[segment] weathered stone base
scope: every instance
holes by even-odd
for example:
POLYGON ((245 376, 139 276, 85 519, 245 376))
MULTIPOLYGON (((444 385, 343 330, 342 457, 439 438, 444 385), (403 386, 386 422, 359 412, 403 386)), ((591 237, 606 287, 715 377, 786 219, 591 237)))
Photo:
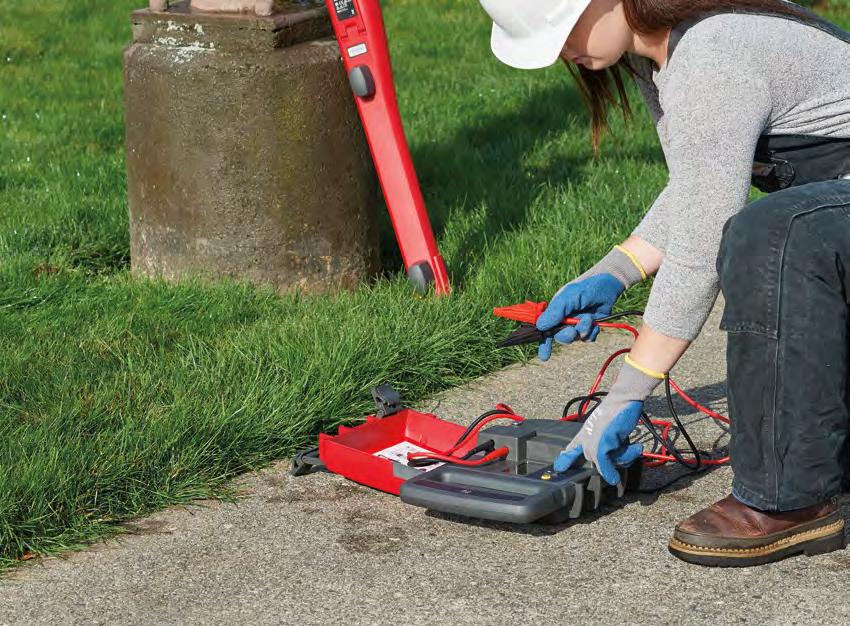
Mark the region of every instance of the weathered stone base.
POLYGON ((323 3, 262 18, 251 14, 213 15, 191 12, 186 1, 166 12, 137 11, 133 15, 134 43, 125 50, 126 137, 131 235, 131 267, 134 274, 178 279, 185 276, 230 277, 287 288, 298 286, 311 291, 353 287, 378 271, 376 216, 380 206, 377 182, 367 144, 323 3))

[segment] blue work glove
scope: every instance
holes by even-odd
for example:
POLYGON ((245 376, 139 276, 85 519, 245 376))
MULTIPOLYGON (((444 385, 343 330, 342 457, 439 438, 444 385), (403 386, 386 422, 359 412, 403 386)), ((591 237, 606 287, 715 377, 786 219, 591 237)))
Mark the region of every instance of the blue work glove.
POLYGON ((644 401, 664 378, 664 374, 638 366, 627 356, 615 382, 608 393, 588 417, 579 433, 558 456, 553 463, 554 470, 558 472, 566 471, 583 456, 589 461, 607 483, 614 485, 621 481, 616 466, 627 466, 639 458, 642 452, 642 444, 629 442, 629 436, 636 427, 644 407, 644 401))
MULTIPOLYGON (((606 256, 581 275, 560 288, 551 299, 547 307, 536 321, 537 329, 543 331, 551 329, 561 323, 565 317, 575 317, 580 321, 574 326, 568 326, 554 335, 554 339, 562 344, 572 343, 578 336, 587 341, 594 341, 601 329, 592 322, 611 314, 615 301, 629 287, 645 278, 646 274, 633 256, 620 246, 615 246, 606 256)), ((552 355, 553 337, 547 337, 538 347, 538 357, 544 362, 552 355)))
MULTIPOLYGON (((567 317, 576 317, 580 321, 574 326, 567 326, 554 335, 554 339, 562 344, 572 343, 579 335, 583 340, 595 341, 601 327, 592 325, 594 320, 610 315, 615 302, 625 289, 623 283, 612 275, 606 273, 597 275, 563 286, 553 297, 544 311, 536 321, 537 329, 543 331, 548 330, 558 325, 567 317)), ((538 346, 538 357, 545 362, 551 356, 553 337, 548 337, 538 346)))

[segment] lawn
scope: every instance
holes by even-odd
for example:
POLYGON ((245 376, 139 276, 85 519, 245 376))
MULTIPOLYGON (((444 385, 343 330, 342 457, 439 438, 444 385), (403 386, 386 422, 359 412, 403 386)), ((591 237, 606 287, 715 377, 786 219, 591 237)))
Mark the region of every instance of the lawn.
MULTIPOLYGON (((194 497, 227 496, 226 479, 311 444, 317 433, 370 411, 370 387, 389 380, 410 403, 531 355, 534 349, 498 350, 495 343, 511 326, 490 316, 492 306, 546 297, 628 235, 667 180, 663 158, 647 112, 632 89, 638 113, 632 129, 614 119, 615 137, 604 142, 601 158, 592 159, 587 115, 565 67, 526 72, 502 66, 489 52, 490 22, 476 1, 428 0, 383 1, 402 114, 421 184, 456 291, 449 298, 415 297, 406 283, 387 217, 383 218, 382 258, 388 275, 375 283, 331 298, 275 291, 238 282, 173 284, 130 277, 123 134, 121 52, 130 39, 129 12, 143 2, 78 0, 0 0, 0 471, 0 563, 71 547, 116 531, 115 522, 194 497)), ((623 309, 643 305, 649 285, 641 285, 620 302, 623 309)))

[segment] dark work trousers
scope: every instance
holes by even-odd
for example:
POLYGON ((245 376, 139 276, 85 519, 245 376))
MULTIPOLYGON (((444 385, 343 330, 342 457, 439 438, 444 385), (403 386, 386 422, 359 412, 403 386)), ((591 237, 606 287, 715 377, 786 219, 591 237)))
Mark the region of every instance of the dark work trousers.
POLYGON ((727 366, 729 415, 731 419, 731 459, 734 475, 732 494, 747 504, 763 510, 782 511, 812 506, 840 493, 850 477, 848 363, 848 312, 850 293, 850 180, 830 180, 786 188, 754 201, 725 223, 716 265, 725 302, 720 328, 727 331, 727 366))

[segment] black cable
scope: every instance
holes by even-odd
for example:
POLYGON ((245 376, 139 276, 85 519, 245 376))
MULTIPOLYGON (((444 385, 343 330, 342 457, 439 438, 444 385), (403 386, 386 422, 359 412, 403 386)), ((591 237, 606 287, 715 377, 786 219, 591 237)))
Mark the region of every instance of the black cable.
POLYGON ((408 460, 407 466, 417 468, 424 467, 442 462, 436 459, 424 457, 417 458, 408 460))
MULTIPOLYGON (((686 459, 681 455, 689 453, 678 450, 673 442, 669 438, 662 436, 651 422, 649 417, 644 411, 639 418, 649 433, 667 452, 671 456, 680 464, 690 470, 697 470, 700 466, 700 460, 695 463, 686 459)), ((692 448, 690 453, 694 453, 692 448)))
POLYGON ((668 404, 668 408, 680 432, 688 444, 694 456, 695 463, 690 469, 697 470, 702 466, 700 452, 694 443, 689 434, 680 420, 679 416, 674 407, 669 376, 665 374, 665 390, 668 404))
POLYGON ((461 457, 460 456, 461 460, 468 460, 477 453, 484 452, 485 455, 495 450, 495 444, 493 440, 488 440, 471 449, 471 450, 461 457))
POLYGON ((596 322, 605 322, 624 317, 631 316, 643 316, 644 311, 640 310, 628 310, 609 315, 605 317, 599 318, 592 321, 596 322))
POLYGON ((583 404, 589 400, 596 400, 596 403, 591 410, 584 414, 581 410, 581 404, 580 407, 579 415, 576 421, 583 421, 601 401, 601 397, 607 396, 607 392, 598 392, 598 391, 591 394, 578 396, 568 401, 562 412, 562 418, 570 414, 570 407, 577 402, 581 402, 583 404), (600 399, 596 397, 600 395, 600 399))
MULTIPOLYGON (((689 469, 695 469, 700 466, 684 458, 669 439, 662 436, 655 428, 646 412, 641 412, 640 420, 649 433, 657 443, 664 447, 668 452, 672 456, 681 464, 689 469)), ((600 397, 604 397, 609 392, 593 392, 595 393, 582 396, 578 396, 570 400, 565 406, 562 413, 562 417, 569 415, 571 406, 577 402, 594 401, 597 403, 584 414, 579 406, 579 413, 575 421, 584 422, 597 407, 601 401, 600 397)), ((675 420, 680 430, 686 436, 686 440, 691 443, 692 453, 696 450, 676 414, 675 420)), ((697 452, 696 460, 699 460, 699 453, 697 452)))
MULTIPOLYGON (((669 410, 678 430, 685 439, 694 458, 688 461, 683 455, 689 452, 679 451, 672 442, 657 431, 646 412, 641 413, 641 421, 655 441, 665 449, 680 464, 692 471, 697 471, 702 467, 701 454, 680 419, 675 409, 673 402, 669 375, 665 375, 665 391, 669 410)), ((590 394, 574 397, 567 402, 562 412, 562 417, 569 415, 572 405, 579 402, 579 409, 576 421, 585 421, 590 414, 596 409, 607 392, 597 392, 590 394), (583 410, 584 406, 590 402, 596 402, 589 410, 583 410)), ((627 310, 593 320, 595 323, 609 321, 628 316, 643 316, 643 310, 627 310)))
MULTIPOLYGON (((666 449, 669 454, 679 463, 688 469, 694 471, 699 469, 701 465, 701 459, 700 452, 696 447, 680 420, 672 404, 672 399, 669 395, 669 378, 667 378, 668 404, 678 429, 685 438, 689 445, 691 454, 695 456, 695 462, 682 457, 683 452, 679 451, 669 439, 661 435, 651 421, 646 412, 641 413, 640 420, 656 442, 666 449)), ((575 421, 583 422, 596 409, 607 392, 597 392, 572 398, 565 406, 562 412, 562 417, 569 415, 571 406, 579 401, 583 404, 579 406, 579 414, 575 421), (584 413, 581 406, 588 401, 597 403, 584 413)))
MULTIPOLYGON (((473 421, 465 430, 455 443, 454 446, 460 445, 479 424, 487 418, 494 415, 503 415, 512 414, 510 411, 497 409, 493 409, 485 412, 478 416, 473 421)), ((412 467, 423 467, 440 462, 447 462, 425 457, 408 460, 408 465, 412 467)), ((492 446, 488 451, 492 451, 493 442, 490 441, 480 444, 468 452, 460 459, 468 460, 470 456, 485 449, 481 446, 492 446)))
POLYGON ((486 418, 495 415, 500 415, 513 414, 509 411, 505 410, 494 409, 486 412, 480 415, 468 426, 464 432, 453 445, 457 446, 466 439, 471 432, 486 418))

